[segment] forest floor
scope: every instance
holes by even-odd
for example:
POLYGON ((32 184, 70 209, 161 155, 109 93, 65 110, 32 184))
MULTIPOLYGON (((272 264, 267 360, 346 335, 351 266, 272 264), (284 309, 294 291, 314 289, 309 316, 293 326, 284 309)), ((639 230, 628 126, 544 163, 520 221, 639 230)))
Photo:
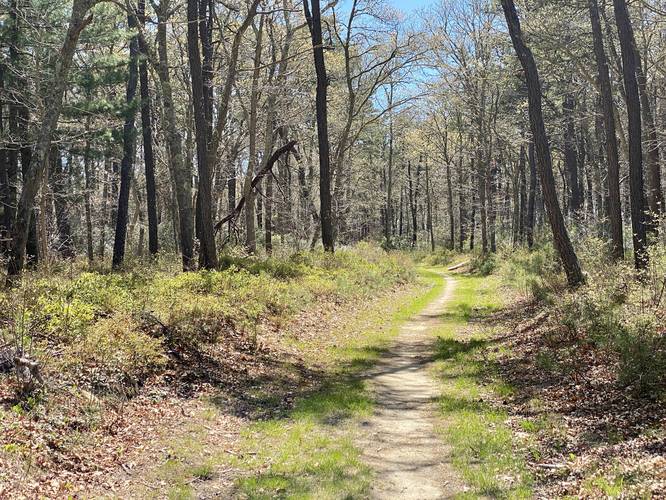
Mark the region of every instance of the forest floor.
MULTIPOLYGON (((121 404, 94 434, 83 429, 65 442, 35 425, 37 420, 16 410, 17 424, 12 423, 3 439, 41 444, 50 450, 53 475, 31 475, 40 465, 40 455, 12 444, 4 444, 0 458, 15 460, 24 482, 12 498, 227 498, 258 499, 287 498, 558 498, 661 497, 666 491, 665 410, 659 399, 636 399, 613 384, 602 362, 585 353, 577 358, 593 368, 558 372, 555 359, 545 358, 550 337, 541 308, 507 287, 499 276, 478 276, 465 266, 449 273, 440 268, 420 268, 421 281, 391 286, 355 302, 322 301, 301 311, 286 322, 261 331, 259 346, 243 335, 226 337, 217 356, 196 358, 197 373, 173 366, 151 381, 134 397, 121 404)), ((90 406, 100 405, 90 393, 90 406)))

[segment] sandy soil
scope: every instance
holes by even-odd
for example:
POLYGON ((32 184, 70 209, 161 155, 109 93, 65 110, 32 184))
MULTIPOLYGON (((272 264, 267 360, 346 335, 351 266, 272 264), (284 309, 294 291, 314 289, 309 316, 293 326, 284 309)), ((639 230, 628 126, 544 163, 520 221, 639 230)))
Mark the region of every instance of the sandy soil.
POLYGON ((364 423, 364 459, 376 472, 371 495, 374 499, 416 499, 420 500, 450 498, 464 490, 461 482, 449 461, 450 454, 435 430, 435 401, 440 393, 438 384, 430 371, 430 365, 433 360, 435 339, 431 330, 437 326, 454 292, 456 284, 455 279, 447 277, 445 290, 440 296, 403 326, 394 346, 367 375, 376 398, 376 411, 372 418, 364 423))

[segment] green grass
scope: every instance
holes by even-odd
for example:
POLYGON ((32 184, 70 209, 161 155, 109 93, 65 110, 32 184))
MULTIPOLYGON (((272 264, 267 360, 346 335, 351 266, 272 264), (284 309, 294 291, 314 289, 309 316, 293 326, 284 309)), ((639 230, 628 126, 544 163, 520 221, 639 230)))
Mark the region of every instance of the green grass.
POLYGON ((373 403, 365 383, 357 376, 374 363, 398 332, 401 324, 423 308, 442 291, 443 277, 431 271, 423 270, 421 274, 430 287, 428 291, 405 299, 398 306, 386 300, 364 312, 364 319, 348 326, 349 331, 357 331, 355 336, 340 335, 344 342, 323 352, 322 357, 331 370, 324 379, 329 381, 316 392, 300 399, 293 410, 284 418, 255 423, 244 432, 241 455, 231 464, 246 471, 237 484, 237 493, 251 499, 286 498, 294 499, 361 498, 366 497, 372 477, 372 470, 361 461, 361 451, 354 442, 358 434, 358 420, 372 413, 373 403))
POLYGON ((453 465, 460 471, 463 480, 471 489, 460 498, 490 497, 495 498, 529 498, 531 494, 530 484, 531 480, 521 457, 515 452, 512 431, 506 424, 507 414, 488 402, 489 396, 506 397, 512 393, 511 387, 495 377, 492 359, 485 350, 491 343, 489 332, 480 327, 473 321, 501 307, 497 279, 458 275, 455 295, 442 318, 443 324, 437 329, 437 361, 435 365, 436 374, 441 381, 442 393, 438 404, 443 419, 442 432, 446 441, 451 445, 453 465))

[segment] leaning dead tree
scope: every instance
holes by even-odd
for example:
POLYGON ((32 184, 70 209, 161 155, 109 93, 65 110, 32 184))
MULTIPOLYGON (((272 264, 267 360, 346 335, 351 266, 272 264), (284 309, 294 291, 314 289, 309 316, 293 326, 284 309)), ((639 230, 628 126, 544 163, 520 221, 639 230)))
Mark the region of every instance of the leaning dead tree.
MULTIPOLYGON (((295 147, 298 141, 291 141, 280 148, 273 152, 262 169, 254 177, 251 182, 249 192, 253 192, 262 180, 262 179, 268 175, 273 175, 272 170, 275 163, 279 160, 281 156, 295 150, 295 147)), ((247 196, 243 195, 239 200, 233 211, 226 216, 215 225, 215 230, 219 231, 225 224, 229 223, 233 224, 242 211, 246 203, 247 196)))

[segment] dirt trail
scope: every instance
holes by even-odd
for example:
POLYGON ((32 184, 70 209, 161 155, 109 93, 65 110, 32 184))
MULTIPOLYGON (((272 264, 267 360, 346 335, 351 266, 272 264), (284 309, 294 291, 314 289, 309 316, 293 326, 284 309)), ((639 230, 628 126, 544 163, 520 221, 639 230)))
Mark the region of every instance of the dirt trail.
POLYGON ((429 370, 434 352, 434 339, 430 330, 437 326, 453 294, 456 284, 455 279, 447 277, 445 291, 421 312, 403 326, 394 346, 367 376, 376 396, 376 412, 365 424, 364 460, 376 471, 371 497, 379 499, 416 499, 420 500, 450 498, 464 490, 449 461, 450 454, 435 431, 434 402, 440 392, 438 385, 429 370))

